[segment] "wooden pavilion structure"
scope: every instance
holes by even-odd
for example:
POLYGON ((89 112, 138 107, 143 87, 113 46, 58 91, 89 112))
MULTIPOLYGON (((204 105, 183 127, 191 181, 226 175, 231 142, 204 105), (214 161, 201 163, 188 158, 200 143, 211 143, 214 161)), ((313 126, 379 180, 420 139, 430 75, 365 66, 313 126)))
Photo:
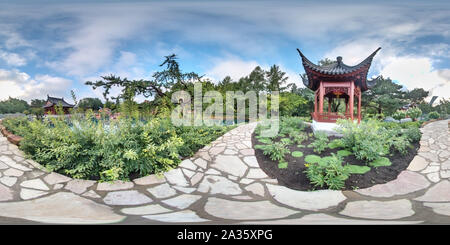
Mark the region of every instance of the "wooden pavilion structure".
POLYGON ((68 103, 62 98, 50 97, 48 94, 47 96, 47 100, 43 107, 45 112, 45 114, 56 114, 56 110, 55 106, 59 106, 58 105, 62 106, 64 113, 65 114, 69 114, 69 109, 74 107, 75 106, 68 103))
POLYGON ((302 59, 303 66, 307 75, 303 80, 304 85, 315 92, 314 110, 311 114, 314 121, 321 122, 330 122, 334 123, 339 118, 347 118, 353 120, 357 118, 359 123, 361 120, 361 93, 369 89, 374 84, 376 79, 368 81, 367 76, 373 58, 381 48, 379 48, 357 65, 351 66, 344 64, 340 55, 336 61, 329 65, 321 66, 315 64, 308 60, 299 49, 297 49, 302 59), (331 112, 331 103, 337 99, 344 99, 345 103, 345 114, 340 114, 337 112, 331 112), (323 108, 325 97, 328 101, 328 111, 324 112, 323 108), (354 116, 354 111, 355 97, 357 100, 357 114, 354 116))

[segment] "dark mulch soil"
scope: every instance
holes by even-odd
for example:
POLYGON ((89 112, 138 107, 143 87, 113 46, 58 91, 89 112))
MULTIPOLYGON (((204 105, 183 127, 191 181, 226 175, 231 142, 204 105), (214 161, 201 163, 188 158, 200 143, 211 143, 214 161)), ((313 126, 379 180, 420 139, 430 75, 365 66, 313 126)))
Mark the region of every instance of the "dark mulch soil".
MULTIPOLYGON (((264 155, 262 150, 255 148, 256 157, 263 171, 272 178, 276 178, 280 184, 296 190, 312 190, 327 189, 326 187, 322 188, 311 185, 304 171, 306 170, 304 157, 311 154, 318 155, 322 157, 329 156, 333 153, 337 154, 339 148, 331 149, 328 148, 320 154, 313 152, 313 148, 306 147, 312 142, 314 138, 310 137, 301 144, 306 146, 298 149, 297 145, 288 145, 289 151, 300 151, 304 153, 303 157, 297 158, 287 153, 285 157, 288 163, 288 167, 284 169, 279 169, 277 161, 272 161, 269 157, 264 155)), ((370 171, 364 174, 353 174, 346 180, 344 190, 352 190, 356 188, 366 188, 378 184, 382 184, 396 179, 399 173, 406 169, 416 154, 419 147, 419 142, 412 144, 412 146, 404 156, 397 152, 389 156, 385 156, 392 162, 391 166, 385 166, 376 168, 372 167, 370 171)), ((343 164, 347 163, 352 165, 367 166, 366 162, 356 159, 354 154, 343 158, 343 164)), ((254 135, 253 133, 252 138, 253 145, 260 144, 254 135)), ((313 133, 309 127, 304 130, 308 133, 313 133)), ((337 137, 329 137, 330 141, 337 137)))

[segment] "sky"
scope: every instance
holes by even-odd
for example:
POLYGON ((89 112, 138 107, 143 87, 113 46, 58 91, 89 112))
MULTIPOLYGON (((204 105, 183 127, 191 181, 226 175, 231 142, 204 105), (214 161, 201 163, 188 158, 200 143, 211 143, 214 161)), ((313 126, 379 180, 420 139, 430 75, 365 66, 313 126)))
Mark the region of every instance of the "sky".
POLYGON ((300 58, 295 48, 299 48, 313 63, 325 58, 335 59, 339 55, 347 65, 356 65, 378 48, 382 48, 373 61, 368 77, 383 75, 402 85, 407 89, 422 88, 441 98, 450 98, 450 1, 364 1, 241 1, 89 1, 85 0, 77 1, 50 0, 44 1, 0 1, 0 100, 14 97, 29 101, 33 99, 46 99, 46 95, 64 97, 66 101, 71 102, 70 90, 74 90, 77 98, 92 97, 102 98, 102 90, 93 90, 84 82, 99 80, 100 76, 112 74, 131 79, 150 79, 166 56, 174 53, 178 56, 181 68, 185 72, 193 71, 216 82, 229 75, 235 80, 247 75, 258 65, 266 69, 275 63, 286 73, 290 81, 302 86, 299 74, 304 73, 300 58))

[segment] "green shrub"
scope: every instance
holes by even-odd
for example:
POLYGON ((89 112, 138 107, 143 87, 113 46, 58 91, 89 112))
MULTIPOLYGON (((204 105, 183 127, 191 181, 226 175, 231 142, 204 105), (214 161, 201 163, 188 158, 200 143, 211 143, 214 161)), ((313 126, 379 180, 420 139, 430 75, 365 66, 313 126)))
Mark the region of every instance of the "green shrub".
POLYGON ((227 128, 204 127, 180 128, 174 127, 168 119, 153 119, 147 122, 124 118, 108 122, 98 121, 88 113, 85 119, 74 119, 68 122, 60 118, 51 118, 45 121, 35 120, 29 122, 28 129, 25 133, 20 148, 27 154, 50 170, 81 179, 99 179, 103 181, 122 180, 127 180, 131 174, 136 173, 143 176, 153 173, 161 173, 177 166, 182 156, 192 154, 192 152, 213 140, 220 134, 224 133, 227 128))
POLYGON ((431 111, 433 112, 428 113, 428 118, 431 119, 437 119, 441 116, 440 115, 438 112, 434 111, 431 111))
POLYGON ((329 140, 327 134, 323 132, 316 132, 314 136, 315 138, 315 139, 311 144, 312 148, 313 146, 313 151, 319 153, 319 154, 325 150, 328 146, 328 142, 329 140))
POLYGON ((344 145, 341 139, 336 139, 332 140, 329 144, 328 142, 328 148, 333 149, 337 148, 341 148, 345 146, 344 145))
POLYGON ((343 134, 343 137, 341 139, 344 148, 351 149, 357 159, 363 160, 372 161, 388 153, 389 151, 389 146, 387 143, 388 139, 392 137, 392 132, 383 127, 381 123, 375 120, 369 120, 365 122, 362 122, 358 125, 348 120, 338 120, 340 127, 337 131, 343 134))
POLYGON ((307 134, 303 132, 300 132, 292 136, 294 141, 296 144, 300 144, 305 140, 308 138, 307 134))
POLYGON ((413 121, 417 121, 415 120, 420 117, 422 114, 422 112, 420 108, 416 107, 415 108, 411 108, 406 111, 406 116, 410 117, 413 121))
POLYGON ((411 142, 417 142, 419 141, 421 137, 421 133, 419 128, 413 127, 406 129, 403 133, 404 136, 411 142))
POLYGON ((390 147, 392 147, 403 155, 407 153, 409 147, 411 146, 409 141, 406 136, 403 136, 399 137, 394 137, 390 139, 389 143, 390 147))
POLYGON ((399 120, 404 119, 406 116, 406 111, 401 110, 397 110, 392 116, 394 119, 399 120))
POLYGON ((268 145, 255 145, 255 148, 263 150, 263 154, 266 155, 268 155, 271 160, 275 161, 279 161, 283 159, 285 154, 289 153, 289 150, 284 143, 280 142, 278 142, 268 145))
POLYGON ((316 163, 310 163, 306 171, 305 171, 308 178, 313 185, 323 187, 326 185, 330 189, 338 190, 343 188, 345 185, 345 180, 350 176, 349 170, 342 165, 342 159, 336 155, 333 154, 331 157, 323 158, 323 160, 316 163))
POLYGON ((28 130, 28 127, 29 121, 27 117, 12 117, 10 118, 6 118, 2 120, 3 127, 4 126, 5 126, 7 130, 13 134, 21 136, 28 130))

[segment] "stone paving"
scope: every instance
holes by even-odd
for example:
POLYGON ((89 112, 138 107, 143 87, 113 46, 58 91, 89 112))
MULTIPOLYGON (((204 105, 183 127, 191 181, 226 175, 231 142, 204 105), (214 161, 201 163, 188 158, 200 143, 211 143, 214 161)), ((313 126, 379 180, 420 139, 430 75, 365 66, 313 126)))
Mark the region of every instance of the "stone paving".
POLYGON ((179 167, 159 176, 151 175, 128 182, 99 183, 94 181, 77 180, 55 173, 49 173, 37 163, 24 157, 23 153, 14 145, 9 143, 4 136, 0 138, 0 224, 7 223, 8 219, 22 219, 23 223, 32 222, 64 224, 97 224, 101 223, 140 224, 192 223, 207 224, 389 224, 450 223, 450 142, 448 120, 432 122, 421 129, 423 133, 418 154, 413 160, 407 169, 391 182, 353 191, 335 191, 331 190, 309 191, 298 191, 279 185, 277 180, 267 176, 259 167, 251 141, 251 136, 256 124, 246 124, 233 129, 196 153, 193 157, 182 161, 179 167))

